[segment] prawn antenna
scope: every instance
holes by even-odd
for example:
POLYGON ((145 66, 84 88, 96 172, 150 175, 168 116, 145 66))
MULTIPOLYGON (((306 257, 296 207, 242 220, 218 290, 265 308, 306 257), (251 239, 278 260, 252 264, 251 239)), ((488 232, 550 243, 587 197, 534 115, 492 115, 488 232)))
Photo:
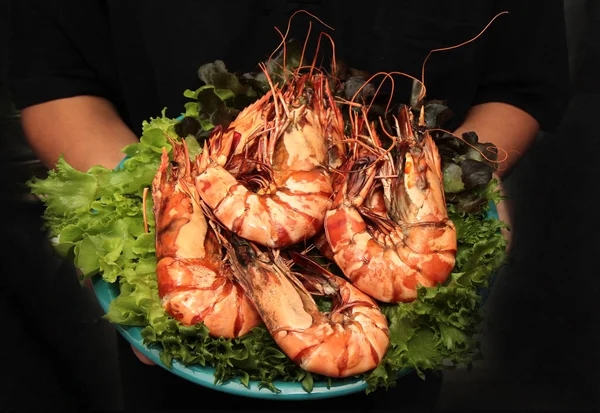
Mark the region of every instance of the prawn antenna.
MULTIPOLYGON (((275 48, 269 56, 268 61, 269 66, 274 55, 279 49, 284 48, 284 67, 283 69, 285 73, 285 65, 286 53, 285 44, 287 40, 291 26, 291 23, 294 17, 298 14, 303 13, 308 15, 332 31, 335 30, 334 28, 324 22, 316 16, 306 10, 302 9, 293 13, 288 20, 287 28, 285 34, 282 34, 280 30, 276 27, 274 27, 280 34, 282 37, 280 44, 275 48)), ((306 44, 308 40, 308 35, 302 52, 302 56, 304 56, 304 49, 306 48, 306 44)), ((309 22, 309 35, 311 30, 312 24, 313 23, 309 22)), ((302 65, 302 59, 299 64, 302 65)))
POLYGON ((460 44, 441 48, 434 49, 430 51, 423 62, 422 67, 421 74, 421 78, 420 82, 422 86, 422 89, 417 100, 417 103, 424 98, 426 94, 424 84, 425 86, 425 66, 428 60, 432 53, 437 52, 450 50, 458 48, 470 43, 474 41, 480 37, 498 17, 504 14, 508 14, 508 11, 503 11, 494 16, 484 28, 474 37, 460 44))
POLYGON ((501 152, 503 153, 503 157, 499 159, 494 160, 485 155, 482 151, 467 141, 462 137, 459 136, 444 129, 440 128, 433 128, 428 130, 428 132, 439 131, 450 135, 464 142, 470 147, 479 153, 483 158, 492 163, 501 163, 505 161, 508 157, 508 153, 505 149, 495 146, 496 150, 495 153, 491 148, 486 148, 486 151, 494 153, 497 156, 501 152))

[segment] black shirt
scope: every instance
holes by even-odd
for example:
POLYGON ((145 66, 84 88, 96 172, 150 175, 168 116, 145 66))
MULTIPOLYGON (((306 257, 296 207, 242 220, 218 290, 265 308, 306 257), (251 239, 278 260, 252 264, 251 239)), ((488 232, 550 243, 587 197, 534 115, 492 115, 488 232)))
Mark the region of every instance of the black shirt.
MULTIPOLYGON (((332 31, 313 20, 312 45, 321 30, 331 33, 336 43, 336 56, 350 66, 373 73, 380 71, 401 71, 421 79, 422 64, 430 50, 459 44, 476 36, 496 14, 507 10, 477 40, 457 49, 433 53, 424 68, 428 98, 445 99, 456 114, 454 127, 463 119, 469 107, 478 103, 494 101, 509 103, 521 108, 538 120, 544 130, 552 131, 558 123, 567 102, 568 68, 562 1, 497 0, 493 1, 465 0, 458 2, 439 0, 399 1, 370 1, 357 6, 331 1, 279 1, 209 2, 197 0, 135 0, 37 1, 19 0, 12 3, 13 34, 10 70, 13 98, 18 109, 44 101, 81 94, 101 95, 113 101, 128 125, 139 135, 142 121, 158 115, 165 106, 169 117, 180 115, 187 100, 182 92, 202 86, 196 72, 200 65, 221 58, 230 71, 257 71, 257 63, 265 60, 281 40, 274 26, 285 32, 289 17, 295 10, 304 9, 316 15, 336 30, 332 31)), ((305 38, 310 17, 301 13, 292 20, 290 37, 305 38)), ((410 81, 396 76, 397 97, 406 103, 409 99, 410 81)), ((331 48, 324 37, 320 47, 325 51, 331 48)))
MULTIPOLYGON (((253 71, 282 40, 273 26, 285 32, 289 17, 296 9, 306 9, 336 29, 331 34, 335 40, 337 57, 353 67, 375 73, 381 71, 402 71, 420 79, 422 64, 430 50, 459 44, 476 36, 497 13, 507 10, 510 14, 500 16, 479 39, 461 48, 432 54, 424 73, 429 98, 445 99, 456 114, 456 123, 463 119, 469 107, 475 104, 493 101, 509 103, 521 108, 536 118, 544 129, 550 131, 558 124, 567 100, 568 71, 562 1, 493 1, 469 0, 370 1, 355 5, 344 2, 291 2, 277 1, 213 2, 197 0, 95 0, 51 1, 18 0, 12 2, 12 29, 10 70, 12 97, 18 109, 50 100, 84 94, 103 96, 113 101, 126 122, 139 136, 142 121, 157 116, 165 106, 168 116, 174 117, 181 113, 186 102, 182 92, 202 86, 196 71, 201 64, 222 59, 231 71, 253 71)), ((129 405, 140 407, 143 402, 158 407, 206 407, 206 398, 224 397, 228 402, 217 402, 225 408, 247 408, 274 404, 250 400, 237 400, 230 395, 206 391, 156 367, 144 367, 124 345, 123 385, 128 387, 129 405)), ((338 407, 427 409, 435 405, 440 380, 429 379, 425 383, 413 377, 400 380, 397 389, 379 391, 367 398, 356 395, 343 401, 334 399, 312 404, 291 402, 286 408, 338 407)), ((291 37, 304 39, 310 17, 301 14, 292 20, 291 37)), ((399 99, 408 101, 411 82, 398 77, 395 84, 399 99)), ((326 28, 313 20, 313 36, 326 28)), ((322 48, 331 48, 323 38, 322 48)))

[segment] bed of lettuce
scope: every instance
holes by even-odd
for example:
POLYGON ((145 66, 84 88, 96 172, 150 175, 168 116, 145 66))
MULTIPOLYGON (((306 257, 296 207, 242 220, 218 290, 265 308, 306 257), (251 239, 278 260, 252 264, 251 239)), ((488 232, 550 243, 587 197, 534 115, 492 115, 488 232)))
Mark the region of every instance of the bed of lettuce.
MULTIPOLYGON (((197 90, 184 92, 190 100, 184 107, 183 120, 166 117, 164 109, 161 115, 144 122, 140 141, 123 149, 127 157, 120 170, 111 170, 98 166, 83 172, 75 170, 62 158, 45 179, 35 178, 29 182, 30 189, 45 202, 44 218, 57 251, 72 260, 81 271, 82 279, 100 275, 107 283, 118 283, 120 294, 111 304, 105 317, 113 323, 130 326, 141 326, 144 343, 161 346, 161 361, 169 367, 174 359, 184 364, 210 365, 215 368, 215 384, 235 378, 246 384, 254 380, 276 392, 275 380, 300 382, 306 391, 310 391, 315 380, 331 380, 303 371, 283 354, 264 327, 255 328, 249 335, 235 339, 211 338, 205 325, 184 326, 165 313, 160 303, 155 273, 156 262, 152 197, 146 196, 147 233, 144 227, 143 194, 145 188, 149 188, 160 161, 162 147, 170 148, 166 135, 186 139, 192 157, 201 152, 201 142, 215 125, 228 123, 244 107, 265 92, 263 79, 257 74, 230 74, 221 61, 201 67, 199 75, 206 85, 197 90)), ((440 136, 451 150, 443 152, 444 169, 455 171, 450 175, 459 181, 446 182, 449 215, 457 227, 458 249, 455 268, 445 284, 432 288, 419 288, 417 300, 409 304, 381 305, 389 320, 391 345, 383 361, 376 369, 361 376, 368 384, 367 392, 394 385, 398 371, 409 367, 422 376, 424 371, 451 368, 458 365, 468 365, 480 355, 477 335, 480 331, 482 291, 488 287, 493 273, 504 263, 506 241, 499 231, 505 224, 487 214, 490 204, 501 200, 495 182, 487 172, 480 182, 473 183, 468 172, 460 167, 469 156, 462 141, 449 142, 448 137, 440 136)))

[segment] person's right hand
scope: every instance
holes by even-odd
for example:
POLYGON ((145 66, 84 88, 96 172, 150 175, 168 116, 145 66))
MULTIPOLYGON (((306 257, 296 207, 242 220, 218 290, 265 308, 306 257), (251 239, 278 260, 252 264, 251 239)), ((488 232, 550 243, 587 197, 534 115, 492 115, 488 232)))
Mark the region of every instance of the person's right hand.
POLYGON ((69 165, 80 171, 86 171, 92 166, 101 165, 109 169, 117 167, 125 155, 121 150, 130 144, 139 142, 138 138, 123 121, 112 103, 104 98, 93 96, 75 96, 68 98, 58 99, 27 107, 21 111, 21 124, 30 147, 47 168, 54 169, 61 154, 69 165))
POLYGON ((151 366, 156 364, 151 360, 140 352, 132 345, 131 346, 132 350, 139 360, 143 363, 151 366))

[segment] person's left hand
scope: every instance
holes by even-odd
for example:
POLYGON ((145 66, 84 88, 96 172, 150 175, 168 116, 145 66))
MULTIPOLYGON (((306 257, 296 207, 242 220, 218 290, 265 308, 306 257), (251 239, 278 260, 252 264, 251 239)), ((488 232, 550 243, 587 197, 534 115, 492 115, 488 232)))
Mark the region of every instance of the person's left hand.
POLYGON ((131 347, 134 353, 139 360, 143 363, 151 366, 156 365, 156 363, 155 363, 136 349, 132 344, 131 347))

